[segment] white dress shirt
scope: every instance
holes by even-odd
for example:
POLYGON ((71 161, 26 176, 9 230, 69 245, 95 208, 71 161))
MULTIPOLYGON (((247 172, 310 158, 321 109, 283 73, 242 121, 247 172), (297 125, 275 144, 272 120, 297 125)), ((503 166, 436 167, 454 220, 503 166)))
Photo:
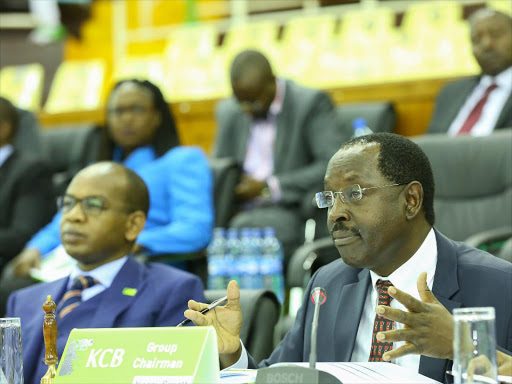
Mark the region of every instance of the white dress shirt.
POLYGON ((498 86, 490 93, 486 102, 483 108, 481 117, 475 124, 470 131, 470 135, 475 136, 481 136, 488 135, 492 133, 504 106, 512 91, 512 67, 510 67, 494 77, 487 75, 482 76, 479 83, 468 97, 450 126, 448 132, 449 135, 456 136, 472 111, 476 105, 481 99, 488 87, 493 83, 498 86))
MULTIPOLYGON (((386 280, 390 280, 395 287, 409 294, 415 298, 421 301, 417 288, 417 280, 420 273, 427 272, 427 286, 432 289, 437 260, 437 244, 434 230, 431 229, 420 247, 414 255, 405 263, 396 270, 389 277, 381 277, 370 271, 373 286, 369 287, 361 318, 351 359, 352 362, 368 362, 371 346, 373 326, 378 302, 378 293, 375 286, 378 279, 386 280)), ((419 372, 420 355, 407 355, 393 361, 393 363, 407 368, 419 372)), ((233 365, 228 368, 245 369, 248 367, 248 360, 247 351, 241 341, 242 351, 240 359, 233 365)), ((408 310, 396 300, 391 300, 391 307, 406 311, 408 310)), ((393 350, 404 344, 404 342, 393 343, 393 350)), ((403 328, 401 324, 395 322, 395 329, 403 328)))
POLYGON ((126 262, 129 257, 126 256, 101 266, 93 270, 85 272, 81 270, 76 264, 72 267, 69 277, 67 288, 68 290, 70 289, 74 279, 78 276, 90 276, 97 280, 99 283, 91 287, 87 288, 82 291, 82 302, 84 302, 99 294, 109 288, 117 275, 126 262))
POLYGON ((271 195, 273 201, 280 201, 280 185, 278 179, 273 175, 274 167, 274 144, 277 130, 276 121, 277 116, 281 112, 286 88, 284 80, 276 79, 276 93, 274 99, 271 104, 266 119, 260 119, 252 120, 243 167, 245 173, 256 180, 267 182, 271 195))
MULTIPOLYGON (((381 277, 370 270, 372 284, 369 288, 358 329, 353 352, 351 358, 351 362, 367 362, 369 357, 371 348, 373 327, 378 303, 378 292, 375 285, 378 279, 385 280, 389 280, 397 288, 407 293, 417 299, 421 301, 417 288, 417 281, 418 277, 421 272, 427 272, 427 286, 432 289, 437 260, 437 244, 434 230, 431 229, 421 246, 413 256, 405 263, 387 277, 381 277)), ((408 368, 417 372, 419 368, 420 355, 407 355, 392 361, 396 364, 408 368)), ((408 310, 395 299, 392 299, 390 307, 406 311, 408 310)), ((393 343, 393 349, 399 348, 404 342, 393 343)), ((399 323, 395 323, 394 329, 399 329, 404 326, 399 323)))
POLYGON ((0 147, 0 167, 2 166, 13 152, 14 150, 12 145, 11 144, 7 144, 0 147))

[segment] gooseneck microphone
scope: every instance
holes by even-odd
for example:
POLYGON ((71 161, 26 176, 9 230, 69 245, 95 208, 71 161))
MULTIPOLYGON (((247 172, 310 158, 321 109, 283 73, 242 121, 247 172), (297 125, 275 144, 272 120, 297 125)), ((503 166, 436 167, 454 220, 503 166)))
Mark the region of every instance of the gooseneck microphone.
POLYGON ((316 368, 317 354, 317 340, 318 322, 320 306, 324 304, 326 300, 326 292, 324 288, 319 287, 315 287, 311 292, 311 300, 315 306, 314 311, 311 334, 311 346, 309 360, 309 368, 316 368))

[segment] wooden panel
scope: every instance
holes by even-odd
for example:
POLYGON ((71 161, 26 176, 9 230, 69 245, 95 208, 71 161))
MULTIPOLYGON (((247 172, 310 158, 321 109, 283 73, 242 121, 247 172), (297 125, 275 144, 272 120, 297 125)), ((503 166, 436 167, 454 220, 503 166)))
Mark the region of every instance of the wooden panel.
MULTIPOLYGON (((372 101, 390 101, 394 104, 397 114, 397 124, 395 132, 405 136, 413 136, 425 133, 432 113, 435 99, 440 89, 446 82, 453 81, 453 78, 411 80, 385 84, 368 84, 341 88, 327 89, 336 104, 372 101)), ((218 99, 174 103, 170 105, 176 119, 181 140, 184 145, 198 145, 209 153, 215 136, 215 128, 214 111, 218 99)), ((41 113, 39 116, 43 129, 51 129, 54 125, 86 122, 103 123, 105 115, 101 110, 61 114, 53 114, 41 113)))

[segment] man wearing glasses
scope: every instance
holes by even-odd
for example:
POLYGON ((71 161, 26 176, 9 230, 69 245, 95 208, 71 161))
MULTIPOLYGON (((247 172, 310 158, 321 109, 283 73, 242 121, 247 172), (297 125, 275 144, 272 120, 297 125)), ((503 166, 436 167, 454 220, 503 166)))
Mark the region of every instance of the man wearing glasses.
MULTIPOLYGON (((356 362, 379 361, 392 362, 444 383, 445 372, 450 369, 453 356, 453 321, 450 313, 454 308, 492 306, 496 311, 496 337, 498 348, 509 355, 512 350, 511 328, 512 320, 512 265, 484 252, 450 240, 434 229, 435 217, 433 206, 434 181, 430 163, 424 152, 410 140, 394 134, 380 133, 357 138, 345 143, 330 161, 324 179, 325 191, 315 194, 318 207, 327 209, 327 225, 341 258, 318 270, 309 283, 306 293, 318 286, 326 288, 328 299, 320 310, 317 359, 324 362, 356 362)), ((198 325, 212 325, 217 328, 222 366, 258 366, 247 354, 238 337, 242 320, 237 283, 232 281, 228 286, 228 304, 205 315, 198 313, 205 305, 191 301, 185 315, 198 325)), ((258 365, 266 366, 279 362, 295 362, 308 361, 311 342, 310 337, 314 307, 307 293, 293 327, 269 358, 258 365)))
POLYGON ((57 353, 61 356, 70 332, 73 328, 104 328, 170 326, 178 324, 182 319, 182 313, 186 308, 189 295, 204 301, 202 282, 195 275, 161 264, 142 264, 133 259, 130 254, 137 237, 144 227, 149 205, 149 195, 145 182, 135 173, 121 164, 110 162, 100 162, 85 168, 74 177, 63 197, 59 199, 59 208, 62 213, 60 232, 62 242, 67 253, 77 261, 68 277, 49 283, 35 285, 13 293, 8 300, 7 317, 21 317, 25 383, 39 383, 47 368, 43 363, 44 344, 41 330, 44 314, 40 307, 50 294, 57 305, 58 334, 57 353))

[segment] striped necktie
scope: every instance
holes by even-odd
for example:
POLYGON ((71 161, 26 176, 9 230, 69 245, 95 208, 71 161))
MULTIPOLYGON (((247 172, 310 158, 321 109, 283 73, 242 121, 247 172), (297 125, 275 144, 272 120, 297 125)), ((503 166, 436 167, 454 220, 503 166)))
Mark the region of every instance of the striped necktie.
POLYGON ((95 285, 98 284, 98 281, 90 276, 83 276, 79 275, 74 279, 70 289, 67 291, 61 300, 57 308, 58 317, 62 319, 65 316, 78 306, 81 302, 82 291, 95 285))
MULTIPOLYGON (((378 341, 376 337, 377 333, 392 330, 394 326, 394 322, 380 315, 376 314, 373 327, 371 351, 370 350, 369 362, 376 362, 383 361, 382 357, 385 352, 392 350, 393 343, 391 342, 378 341)), ((391 282, 379 279, 376 283, 377 290, 379 295, 378 305, 390 306, 392 298, 388 293, 388 288, 393 285, 391 282)))

